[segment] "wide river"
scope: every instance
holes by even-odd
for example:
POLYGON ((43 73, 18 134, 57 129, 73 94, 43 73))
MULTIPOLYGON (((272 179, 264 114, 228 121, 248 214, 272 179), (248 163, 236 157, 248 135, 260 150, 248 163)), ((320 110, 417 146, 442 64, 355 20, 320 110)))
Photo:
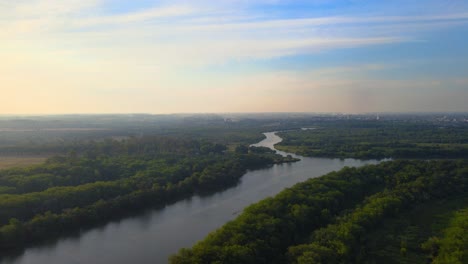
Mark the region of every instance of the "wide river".
MULTIPOLYGON (((3 259, 0 264, 70 264, 79 263, 85 264, 166 263, 169 256, 175 253, 182 247, 191 247, 197 241, 202 239, 210 232, 220 227, 225 223, 235 218, 247 206, 260 200, 278 193, 282 190, 306 179, 320 176, 329 172, 340 169, 346 166, 361 166, 367 164, 374 164, 378 161, 363 161, 351 159, 308 158, 291 154, 302 160, 296 163, 275 165, 269 168, 249 171, 242 177, 239 184, 229 189, 204 197, 197 196, 169 205, 162 209, 154 210, 132 218, 127 218, 117 222, 111 222, 101 227, 84 231, 79 236, 62 238, 55 243, 28 248, 21 255, 7 259, 3 259)), ((265 133, 266 139, 253 146, 264 146, 274 149, 274 145, 282 140, 274 132, 265 133)), ((290 154, 278 151, 282 155, 290 154)))

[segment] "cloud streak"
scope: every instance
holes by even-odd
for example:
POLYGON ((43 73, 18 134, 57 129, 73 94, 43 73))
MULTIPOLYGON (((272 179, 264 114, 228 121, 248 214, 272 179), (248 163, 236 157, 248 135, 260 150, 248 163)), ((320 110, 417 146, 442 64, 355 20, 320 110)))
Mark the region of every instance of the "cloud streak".
POLYGON ((194 13, 197 10, 195 8, 187 6, 168 6, 164 7, 158 7, 136 12, 126 14, 114 15, 103 16, 90 18, 80 19, 73 25, 78 27, 87 26, 117 25, 121 25, 123 24, 127 26, 129 23, 133 23, 149 21, 157 19, 166 18, 171 18, 190 15, 194 13))
MULTIPOLYGON (((109 1, 101 0, 21 0, 0 2, 0 56, 4 63, 0 64, 2 93, 15 99, 0 102, 0 112, 9 112, 8 107, 18 111, 35 108, 31 102, 21 98, 26 94, 36 98, 45 97, 44 101, 58 109, 70 107, 67 111, 76 112, 88 102, 93 102, 92 111, 112 112, 112 103, 106 101, 105 92, 116 102, 123 103, 126 97, 143 103, 128 103, 128 111, 133 112, 131 107, 140 106, 135 112, 222 111, 223 106, 234 112, 237 104, 250 111, 282 110, 305 111, 312 101, 317 106, 316 110, 329 111, 328 105, 340 110, 357 108, 357 98, 364 97, 384 105, 382 98, 402 93, 403 89, 413 89, 419 91, 428 87, 441 90, 443 86, 416 80, 400 81, 368 77, 373 74, 391 70, 397 67, 386 62, 375 62, 359 65, 303 69, 292 72, 275 71, 265 74, 255 71, 229 76, 214 73, 192 78, 186 75, 195 75, 204 69, 214 70, 223 65, 236 64, 246 68, 268 60, 325 53, 345 49, 420 43, 429 32, 468 25, 468 12, 462 8, 454 11, 434 10, 429 13, 379 15, 375 13, 337 13, 306 15, 279 15, 280 11, 268 13, 251 6, 251 1, 156 1, 154 6, 148 7, 133 6, 125 10, 109 11, 109 1), (260 95, 247 99, 243 95, 253 91, 260 95), (217 99, 224 96, 230 99, 218 103, 217 99), (178 102, 182 102, 183 109, 177 110, 178 102), (52 102, 62 99, 65 103, 52 102), (199 95, 203 100, 194 100, 199 95), (101 99, 103 107, 97 105, 101 99), (16 107, 10 102, 16 100, 16 107), (325 104, 328 99, 334 103, 325 104)), ((443 84, 451 87, 465 87, 466 79, 460 79, 456 82, 445 80, 443 84)), ((265 1, 257 2, 272 7, 283 1, 265 1)), ((43 111, 54 111, 42 105, 43 111)), ((325 1, 317 1, 319 7, 325 1)), ((433 96, 442 94, 434 91, 433 96)))
POLYGON ((200 54, 209 60, 209 53, 204 50, 214 51, 214 60, 217 64, 221 58, 219 50, 227 49, 225 59, 254 58, 262 58, 320 51, 324 49, 354 47, 365 45, 375 45, 418 40, 412 33, 439 25, 448 26, 452 23, 468 23, 468 13, 407 16, 383 16, 375 17, 339 16, 281 19, 267 18, 257 18, 252 21, 243 21, 244 16, 247 20, 252 17, 240 11, 232 17, 232 21, 226 21, 226 14, 232 12, 217 5, 216 9, 205 6, 195 6, 185 3, 178 5, 164 5, 141 10, 117 14, 102 14, 99 8, 104 2, 93 0, 77 1, 73 0, 65 1, 37 0, 29 4, 23 0, 16 6, 9 4, 5 7, 0 8, 0 15, 9 19, 0 23, 1 37, 8 40, 28 39, 33 35, 46 35, 41 40, 53 38, 60 43, 74 38, 86 48, 86 38, 92 47, 98 47, 106 44, 105 38, 121 40, 124 51, 128 47, 146 47, 148 51, 160 49, 170 50, 165 46, 177 46, 184 53, 200 54), (375 28, 386 28, 390 34, 386 35, 375 28), (194 51, 183 51, 185 45, 194 51), (90 10, 95 10, 89 15, 84 15, 90 10), (391 31, 391 27, 399 30, 391 31), (143 45, 150 42, 152 45, 143 45), (223 21, 218 23, 213 21, 223 21))

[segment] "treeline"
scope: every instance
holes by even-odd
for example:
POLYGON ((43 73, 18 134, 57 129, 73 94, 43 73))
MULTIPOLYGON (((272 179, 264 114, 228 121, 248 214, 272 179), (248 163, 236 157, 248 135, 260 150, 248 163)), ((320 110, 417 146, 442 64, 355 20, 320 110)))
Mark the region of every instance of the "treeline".
POLYGON ((49 159, 46 163, 26 168, 18 168, 0 171, 0 210, 0 252, 17 249, 29 243, 55 237, 91 225, 128 214, 148 207, 159 206, 194 194, 219 190, 235 184, 248 169, 274 164, 287 160, 280 156, 260 148, 248 148, 244 151, 227 152, 224 145, 205 142, 164 137, 153 137, 116 141, 108 141, 97 143, 86 152, 78 154, 73 151, 66 156, 59 156, 49 159))
POLYGON ((175 118, 167 115, 166 122, 157 118, 151 122, 152 116, 136 118, 132 121, 128 120, 123 116, 107 117, 94 117, 75 118, 65 118, 61 120, 0 120, 0 146, 0 155, 6 156, 53 155, 62 155, 72 151, 79 153, 87 152, 98 145, 108 148, 109 143, 113 144, 111 139, 130 142, 139 139, 147 140, 156 134, 158 137, 175 138, 186 141, 207 142, 217 143, 228 147, 240 144, 249 144, 262 140, 262 126, 265 122, 250 120, 235 122, 228 122, 220 117, 212 118, 200 116, 196 118, 175 118))
POLYGON ((346 168, 319 178, 312 179, 285 190, 273 198, 269 198, 247 208, 240 216, 209 235, 191 249, 183 249, 170 259, 170 263, 364 263, 366 256, 364 234, 378 228, 381 222, 415 206, 433 200, 465 193, 468 188, 468 161, 393 161, 359 168, 346 168))
POLYGON ((97 155, 120 155, 124 154, 135 155, 143 155, 165 154, 169 153, 176 154, 190 154, 214 152, 219 152, 225 150, 226 146, 222 144, 218 144, 207 140, 202 141, 193 139, 193 137, 155 136, 131 137, 126 136, 116 139, 109 137, 99 140, 81 140, 55 141, 43 144, 19 144, 0 148, 0 153, 5 154, 20 154, 25 153, 30 154, 53 153, 65 154, 74 153, 78 155, 86 154, 90 157, 97 155))
POLYGON ((393 158, 461 158, 468 157, 468 125, 461 123, 455 126, 445 126, 440 123, 400 121, 343 121, 335 124, 319 123, 317 129, 311 130, 283 132, 280 136, 284 139, 277 147, 278 149, 295 153, 306 156, 370 159, 393 158))
POLYGON ((213 159, 218 159, 225 156, 226 147, 223 145, 200 141, 179 139, 168 137, 150 137, 146 138, 137 138, 120 141, 114 140, 107 140, 102 142, 84 143, 81 151, 71 151, 65 156, 56 156, 50 159, 44 164, 23 168, 15 168, 0 171, 0 193, 19 193, 36 192, 58 186, 75 186, 98 181, 112 181, 133 176, 138 172, 145 170, 154 172, 153 177, 159 178, 163 177, 163 180, 177 181, 188 173, 199 170, 203 167, 213 162, 213 159))

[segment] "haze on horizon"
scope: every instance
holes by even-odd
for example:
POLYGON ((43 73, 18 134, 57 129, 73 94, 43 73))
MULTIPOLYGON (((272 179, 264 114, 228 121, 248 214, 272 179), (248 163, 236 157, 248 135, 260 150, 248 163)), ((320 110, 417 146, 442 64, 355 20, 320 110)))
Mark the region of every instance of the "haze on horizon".
POLYGON ((154 0, 125 1, 121 0, 22 0, 14 1, 0 0, 0 114, 115 113, 260 112, 432 112, 468 111, 468 2, 461 0, 391 0, 387 1, 335 0, 290 1, 286 0, 222 0, 218 1, 154 0))

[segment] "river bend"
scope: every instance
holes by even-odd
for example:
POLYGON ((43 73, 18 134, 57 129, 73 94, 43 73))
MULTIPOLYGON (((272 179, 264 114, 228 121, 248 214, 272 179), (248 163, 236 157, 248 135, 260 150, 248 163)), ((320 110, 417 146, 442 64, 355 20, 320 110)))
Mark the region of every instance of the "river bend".
MULTIPOLYGON (((137 263, 142 264, 166 263, 169 256, 175 253, 182 247, 190 247, 197 241, 202 239, 210 232, 220 227, 228 221, 234 219, 247 206, 260 200, 278 193, 282 190, 306 179, 320 176, 329 172, 340 169, 346 166, 361 166, 367 164, 374 164, 378 161, 363 161, 351 159, 308 158, 292 154, 293 157, 297 157, 302 160, 296 163, 275 165, 269 168, 249 171, 242 177, 238 185, 205 197, 197 196, 174 203, 161 209, 149 211, 139 216, 112 222, 100 227, 84 231, 77 237, 68 237, 62 238, 52 244, 44 245, 28 248, 19 256, 2 260, 0 264, 111 264, 137 263)), ((253 146, 262 146, 274 149, 274 145, 280 142, 281 138, 273 132, 265 133, 266 138, 253 146)), ((290 154, 278 151, 282 155, 290 154)))

